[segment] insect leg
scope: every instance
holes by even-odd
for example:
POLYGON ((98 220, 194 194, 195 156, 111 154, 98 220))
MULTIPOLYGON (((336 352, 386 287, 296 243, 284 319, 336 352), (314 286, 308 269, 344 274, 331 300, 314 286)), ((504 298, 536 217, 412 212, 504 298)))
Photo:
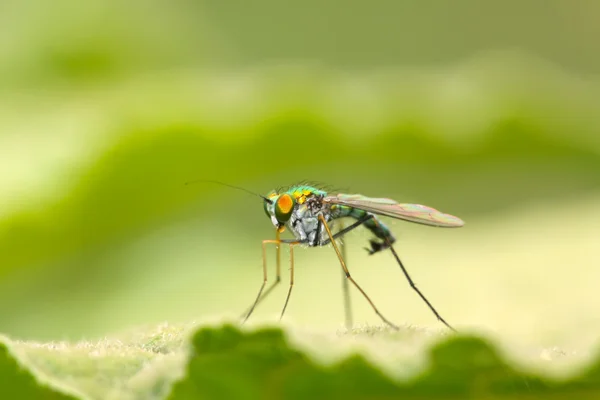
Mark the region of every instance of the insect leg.
MULTIPOLYGON (((353 318, 352 314, 351 301, 349 289, 349 284, 344 271, 342 268, 341 272, 343 297, 345 316, 345 324, 347 330, 351 330, 353 325, 353 318)), ((347 247, 344 240, 340 236, 340 245, 341 249, 342 257, 347 264, 347 255, 347 247)), ((340 232, 344 230, 344 225, 340 222, 341 229, 340 232)))
MULTIPOLYGON (((347 330, 351 330, 353 325, 350 295, 349 290, 349 285, 343 268, 341 271, 344 309, 345 313, 345 324, 347 330)), ((347 261, 346 247, 342 237, 344 234, 364 223, 364 221, 360 220, 354 223, 346 230, 342 222, 340 222, 341 229, 334 235, 334 239, 340 238, 340 244, 342 257, 346 263, 347 261)), ((321 232, 322 222, 319 218, 316 232, 321 232)), ((321 237, 318 233, 315 237, 314 246, 319 245, 318 241, 321 237)), ((319 244, 322 245, 327 244, 332 240, 326 239, 319 244)))
POLYGON ((282 319, 288 304, 290 297, 294 284, 294 258, 293 251, 294 245, 290 243, 289 247, 290 255, 290 284, 288 292, 285 303, 283 309, 281 313, 280 320, 282 319))
POLYGON ((280 255, 281 247, 281 242, 279 239, 279 232, 277 232, 275 240, 263 240, 262 245, 263 271, 263 282, 260 288, 256 299, 246 312, 244 312, 241 318, 244 318, 242 322, 243 323, 248 319, 260 301, 264 299, 281 281, 280 255), (266 245, 271 243, 277 244, 276 251, 276 279, 267 290, 261 298, 261 296, 267 282, 266 248, 266 245))
MULTIPOLYGON (((353 321, 351 303, 348 280, 347 281, 344 269, 341 270, 342 276, 342 283, 345 318, 345 324, 347 329, 350 330, 353 325, 353 321)), ((368 214, 347 227, 340 223, 341 227, 340 231, 333 235, 334 239, 342 238, 342 236, 361 225, 374 216, 370 214, 368 214)), ((346 263, 347 261, 347 255, 345 241, 344 243, 343 238, 340 242, 342 257, 346 263)), ((321 245, 325 245, 331 242, 331 238, 328 238, 320 243, 321 245)), ((317 230, 319 233, 322 224, 321 220, 319 219, 317 230)))
MULTIPOLYGON (((439 321, 440 321, 445 325, 451 330, 456 332, 456 330, 444 320, 441 316, 428 300, 418 288, 411 278, 408 272, 401 261, 397 253, 390 242, 387 236, 385 239, 387 244, 405 276, 412 289, 416 291, 417 293, 435 315, 439 321)), ((377 220, 374 221, 377 223, 377 220)))
MULTIPOLYGON (((341 270, 342 276, 342 284, 345 315, 345 321, 346 327, 349 331, 353 325, 353 321, 349 284, 343 269, 341 270)), ((340 223, 341 227, 340 231, 333 235, 334 239, 340 238, 340 244, 342 256, 345 262, 347 263, 347 248, 343 239, 342 236, 361 225, 373 217, 371 214, 367 214, 367 215, 347 227, 340 223)), ((322 242, 323 245, 328 244, 332 240, 328 239, 322 242)))
POLYGON ((357 283, 351 276, 349 272, 332 233, 323 216, 319 214, 319 218, 322 222, 329 236, 330 241, 334 248, 346 277, 361 293, 369 303, 372 307, 375 312, 382 320, 384 322, 391 327, 397 330, 399 329, 398 327, 383 316, 369 297, 366 293, 357 283))
POLYGON ((320 219, 319 218, 317 224, 316 233, 314 239, 311 245, 315 247, 323 244, 320 242, 321 238, 320 231, 321 233, 322 223, 320 219))
MULTIPOLYGON (((351 302, 348 280, 346 277, 344 269, 341 270, 342 276, 342 282, 343 296, 345 315, 345 324, 347 329, 350 330, 353 325, 353 320, 351 302)), ((337 233, 333 235, 334 239, 342 238, 342 236, 361 225, 373 217, 371 214, 367 214, 367 215, 345 228, 341 223, 341 229, 337 233)), ((347 264, 347 248, 343 239, 340 242, 341 251, 343 259, 347 264)), ((328 238, 321 243, 323 245, 329 244, 332 240, 328 238)), ((321 222, 319 219, 319 225, 321 222)))

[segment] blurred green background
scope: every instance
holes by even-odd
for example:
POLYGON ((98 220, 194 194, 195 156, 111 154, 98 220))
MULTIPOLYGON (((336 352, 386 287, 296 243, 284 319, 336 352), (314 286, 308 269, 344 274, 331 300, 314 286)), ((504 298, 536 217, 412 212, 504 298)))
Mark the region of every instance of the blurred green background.
MULTIPOLYGON (((0 9, 0 331, 20 338, 51 339, 94 337, 148 323, 198 320, 238 316, 253 300, 261 281, 261 240, 275 236, 258 200, 247 194, 214 185, 183 186, 190 179, 215 179, 263 193, 304 179, 315 180, 350 192, 429 205, 464 218, 467 226, 459 230, 442 230, 387 220, 399 239, 397 248, 417 284, 450 323, 541 344, 577 347, 596 343, 600 320, 598 233, 600 229, 600 54, 598 50, 600 3, 593 1, 478 2, 348 1, 285 3, 269 0, 220 2, 212 0, 101 2, 7 0, 0 9)), ((344 326, 339 265, 331 248, 297 250, 296 286, 285 318, 309 329, 337 329, 344 326)), ((385 314, 396 323, 441 327, 409 286, 388 252, 369 257, 363 249, 370 233, 358 230, 348 237, 350 269, 385 314)), ((286 283, 256 311, 252 321, 275 320, 286 294, 286 283)), ((355 323, 380 323, 358 293, 353 292, 355 323)))

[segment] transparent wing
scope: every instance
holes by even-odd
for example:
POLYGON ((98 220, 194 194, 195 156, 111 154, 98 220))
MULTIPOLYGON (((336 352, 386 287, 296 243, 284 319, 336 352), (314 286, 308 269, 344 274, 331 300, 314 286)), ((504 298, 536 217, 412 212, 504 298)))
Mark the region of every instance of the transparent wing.
POLYGON ((461 227, 465 224, 460 218, 447 214, 441 212, 433 208, 417 204, 398 203, 392 199, 382 198, 371 198, 357 194, 337 194, 328 196, 323 199, 324 203, 343 205, 352 207, 376 214, 404 220, 421 224, 439 227, 461 227))

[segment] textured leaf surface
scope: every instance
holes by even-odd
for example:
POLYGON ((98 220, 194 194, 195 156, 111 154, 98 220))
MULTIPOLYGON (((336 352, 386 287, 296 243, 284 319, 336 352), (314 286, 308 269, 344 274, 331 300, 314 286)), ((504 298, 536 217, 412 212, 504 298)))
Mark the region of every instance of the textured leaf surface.
POLYGON ((67 394, 51 385, 43 382, 17 360, 10 350, 6 343, 0 340, 0 399, 24 399, 65 400, 76 399, 77 397, 67 394))
POLYGON ((230 326, 219 329, 201 329, 193 338, 194 349, 188 368, 188 378, 176 384, 169 399, 173 400, 211 398, 268 399, 346 398, 359 399, 407 398, 424 399, 513 398, 517 397, 536 398, 593 398, 600 395, 600 377, 597 366, 565 383, 558 383, 548 379, 518 371, 506 364, 490 344, 476 337, 452 337, 436 345, 430 350, 428 366, 420 375, 406 382, 398 382, 387 376, 378 368, 359 355, 353 355, 331 366, 324 366, 314 362, 303 352, 289 345, 282 331, 275 329, 267 329, 252 333, 245 334, 230 326))
POLYGON ((593 399, 600 395, 600 364, 597 360, 583 370, 578 369, 562 380, 529 368, 515 368, 489 341, 473 336, 433 335, 424 347, 425 331, 410 329, 399 333, 373 327, 331 337, 328 345, 307 333, 270 327, 247 332, 231 325, 194 328, 166 324, 140 334, 95 342, 59 343, 6 342, 0 346, 0 398, 31 399, 171 399, 329 399, 334 398, 357 399, 382 399, 397 398, 420 399, 593 399), (372 353, 349 346, 335 360, 325 355, 340 343, 348 343, 357 338, 373 344, 381 353, 393 353, 402 347, 417 347, 412 358, 386 360, 374 358, 372 353), (413 358, 425 360, 419 368, 414 368, 413 358), (62 393, 82 393, 79 397, 62 393))

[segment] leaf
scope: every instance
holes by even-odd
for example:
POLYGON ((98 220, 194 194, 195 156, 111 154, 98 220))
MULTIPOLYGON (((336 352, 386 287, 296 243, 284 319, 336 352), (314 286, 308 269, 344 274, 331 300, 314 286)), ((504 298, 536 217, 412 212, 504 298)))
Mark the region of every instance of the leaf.
POLYGON ((290 346, 281 330, 270 328, 250 333, 244 333, 231 325, 220 328, 202 328, 193 337, 193 350, 188 367, 187 377, 177 383, 169 397, 170 400, 205 399, 329 399, 335 398, 356 399, 410 398, 415 399, 490 399, 524 397, 531 399, 591 399, 600 396, 600 367, 594 366, 581 375, 561 383, 516 370, 503 361, 493 347, 482 339, 474 337, 452 337, 434 346, 430 351, 428 368, 415 378, 406 382, 396 381, 382 373, 378 367, 369 363, 361 355, 353 355, 338 363, 330 366, 319 365, 304 353, 290 346))
MULTIPOLYGON (((383 371, 379 362, 358 353, 346 355, 341 361, 328 364, 316 361, 315 355, 290 343, 284 330, 271 327, 248 332, 231 325, 198 328, 188 341, 188 328, 165 324, 130 338, 106 339, 96 342, 62 343, 48 344, 4 341, 0 346, 0 399, 9 399, 155 399, 183 400, 190 399, 376 399, 514 399, 597 399, 600 394, 600 356, 586 369, 561 380, 517 369, 504 359, 492 344, 482 338, 471 336, 454 336, 444 337, 426 351, 427 361, 417 373, 397 375, 412 378, 394 379, 389 372, 414 371, 409 360, 395 361, 383 371), (89 397, 76 397, 59 388, 70 388, 89 397), (41 379, 47 375, 51 380, 41 379)), ((357 330, 352 333, 368 340, 385 339, 376 344, 391 352, 411 341, 425 338, 422 331, 390 332, 384 330, 357 330)), ((324 346, 312 346, 319 353, 326 353, 324 346)), ((348 338, 342 336, 335 339, 342 341, 348 338)))
POLYGON ((32 399, 59 400, 76 399, 77 397, 67 394, 55 388, 49 382, 43 382, 15 358, 5 340, 0 338, 0 399, 14 399, 25 400, 32 399))

